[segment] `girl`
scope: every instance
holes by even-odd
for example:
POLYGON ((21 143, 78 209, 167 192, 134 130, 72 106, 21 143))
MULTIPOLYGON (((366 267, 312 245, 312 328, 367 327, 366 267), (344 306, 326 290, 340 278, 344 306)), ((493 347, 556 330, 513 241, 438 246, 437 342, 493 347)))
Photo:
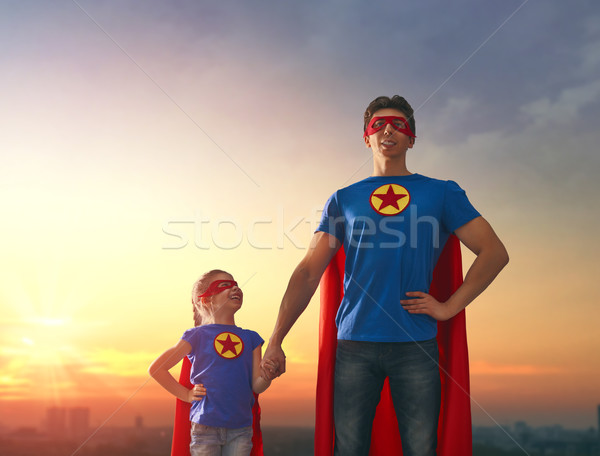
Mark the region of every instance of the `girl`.
MULTIPOLYGON (((181 400, 192 403, 190 412, 191 430, 190 456, 210 456, 217 455, 248 456, 252 448, 252 408, 254 401, 253 391, 259 395, 269 387, 270 381, 260 376, 261 348, 264 341, 256 332, 235 326, 234 315, 242 306, 243 294, 231 274, 221 270, 212 270, 201 276, 194 285, 192 293, 195 327, 184 332, 180 341, 157 358, 150 366, 149 373, 166 390, 181 400), (190 380, 195 388, 189 389, 181 385, 168 371, 186 356, 191 360, 190 380)), ((267 368, 275 372, 275 366, 268 362, 267 368)))

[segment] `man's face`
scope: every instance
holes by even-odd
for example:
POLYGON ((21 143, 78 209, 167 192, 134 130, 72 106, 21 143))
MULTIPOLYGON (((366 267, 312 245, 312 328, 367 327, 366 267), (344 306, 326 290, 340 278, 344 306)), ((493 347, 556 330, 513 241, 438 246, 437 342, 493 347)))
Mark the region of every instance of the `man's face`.
POLYGON ((409 122, 404 116, 376 116, 374 115, 369 122, 364 133, 364 137, 372 135, 380 130, 389 124, 398 131, 410 137, 415 138, 416 136, 411 129, 409 122))
POLYGON ((414 141, 414 135, 410 130, 408 123, 407 116, 401 111, 391 108, 385 108, 375 112, 372 117, 364 137, 365 143, 368 147, 372 148, 373 152, 382 154, 386 156, 392 156, 401 153, 405 153, 407 149, 412 148, 414 141), (375 119, 379 117, 384 117, 388 119, 375 119), (401 118, 403 119, 392 119, 389 117, 401 118))

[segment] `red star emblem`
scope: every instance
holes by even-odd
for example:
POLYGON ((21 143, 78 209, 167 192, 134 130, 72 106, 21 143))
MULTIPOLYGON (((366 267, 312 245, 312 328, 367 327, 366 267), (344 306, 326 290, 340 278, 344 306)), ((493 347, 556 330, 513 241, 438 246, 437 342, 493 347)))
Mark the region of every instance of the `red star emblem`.
POLYGON ((216 351, 221 357, 229 359, 237 358, 243 351, 243 343, 241 339, 235 334, 230 332, 224 332, 216 336, 214 340, 214 347, 216 351))
POLYGON ((406 188, 396 184, 387 184, 378 188, 371 194, 370 203, 374 210, 381 215, 389 216, 392 215, 396 215, 403 211, 408 205, 410 201, 410 195, 406 188))
POLYGON ((405 194, 396 194, 393 189, 391 184, 389 186, 386 194, 374 194, 373 196, 380 199, 382 202, 380 206, 379 205, 379 210, 383 210, 386 206, 392 206, 399 211, 400 209, 398 205, 398 200, 399 200, 409 195, 405 194))

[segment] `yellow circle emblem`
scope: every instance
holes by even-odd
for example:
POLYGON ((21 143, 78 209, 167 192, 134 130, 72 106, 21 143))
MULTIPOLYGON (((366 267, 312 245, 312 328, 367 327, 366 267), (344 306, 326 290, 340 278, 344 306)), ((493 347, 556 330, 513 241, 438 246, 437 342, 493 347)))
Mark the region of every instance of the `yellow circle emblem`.
POLYGON ((373 191, 370 197, 370 203, 373 209, 380 215, 388 216, 397 215, 406 209, 410 202, 410 195, 407 189, 402 186, 395 184, 386 184, 373 191))
POLYGON ((244 347, 243 341, 236 334, 229 332, 223 332, 216 336, 214 340, 214 348, 218 355, 224 358, 229 359, 233 359, 238 357, 242 354, 244 347))

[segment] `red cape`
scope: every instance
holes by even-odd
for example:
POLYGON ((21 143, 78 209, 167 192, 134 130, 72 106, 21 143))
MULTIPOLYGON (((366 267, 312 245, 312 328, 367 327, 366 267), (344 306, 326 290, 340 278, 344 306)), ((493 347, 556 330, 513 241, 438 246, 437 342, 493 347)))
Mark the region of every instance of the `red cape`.
MULTIPOLYGON (((189 446, 191 441, 189 416, 191 404, 177 399, 176 406, 171 453, 171 456, 190 456, 189 446)), ((255 402, 253 408, 253 448, 250 456, 263 456, 263 449, 262 434, 260 426, 260 407, 258 401, 258 395, 255 394, 255 402)), ((191 389, 193 386, 190 381, 190 375, 191 363, 187 357, 185 357, 182 366, 179 383, 191 389)))
MULTIPOLYGON (((469 385, 469 373, 465 315, 464 310, 446 322, 438 322, 438 339, 442 393, 441 409, 439 418, 437 455, 442 456, 472 456, 472 436, 469 385)), ((315 456, 329 456, 333 454, 334 440, 333 403, 333 381, 337 340, 337 329, 335 325, 335 316, 343 295, 343 285, 345 254, 341 248, 327 268, 321 282, 321 309, 319 339, 319 355, 316 399, 315 456)), ((386 380, 376 412, 372 433, 370 455, 393 456, 402 455, 401 442, 388 384, 386 380)), ((436 266, 429 293, 440 301, 445 301, 462 283, 462 267, 459 241, 455 236, 451 236, 443 250, 436 266)))

